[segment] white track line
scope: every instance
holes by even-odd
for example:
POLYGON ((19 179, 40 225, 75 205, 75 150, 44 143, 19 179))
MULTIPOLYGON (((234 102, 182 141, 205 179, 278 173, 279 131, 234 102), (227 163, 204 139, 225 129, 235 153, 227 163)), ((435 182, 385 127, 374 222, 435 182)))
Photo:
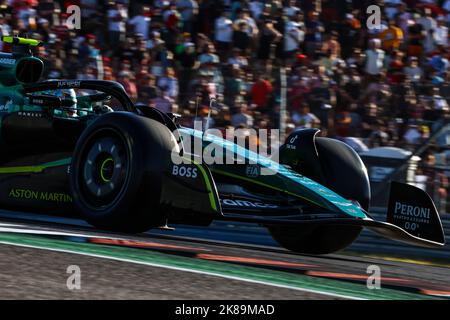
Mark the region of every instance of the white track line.
POLYGON ((362 298, 323 291, 297 287, 293 286, 279 284, 275 283, 249 279, 241 277, 227 275, 219 273, 201 271, 187 268, 177 267, 161 264, 146 262, 132 260, 104 255, 95 254, 80 252, 72 250, 61 249, 57 249, 41 246, 28 245, 5 241, 0 241, 0 244, 10 245, 14 246, 37 249, 57 252, 75 254, 92 257, 131 263, 172 270, 212 276, 233 280, 264 285, 299 291, 315 294, 353 300, 367 300, 362 298))
POLYGON ((0 228, 3 227, 12 227, 25 228, 27 227, 23 224, 16 224, 4 223, 0 223, 0 228))
MULTIPOLYGON (((11 228, 0 226, 0 232, 12 233, 27 234, 53 235, 58 236, 68 236, 88 238, 99 238, 103 239, 122 240, 127 240, 126 238, 110 237, 111 236, 92 235, 80 233, 73 233, 58 231, 43 230, 29 229, 25 229, 28 227, 24 227, 24 229, 20 228, 11 228)), ((14 227, 22 227, 18 225, 17 225, 14 227)))

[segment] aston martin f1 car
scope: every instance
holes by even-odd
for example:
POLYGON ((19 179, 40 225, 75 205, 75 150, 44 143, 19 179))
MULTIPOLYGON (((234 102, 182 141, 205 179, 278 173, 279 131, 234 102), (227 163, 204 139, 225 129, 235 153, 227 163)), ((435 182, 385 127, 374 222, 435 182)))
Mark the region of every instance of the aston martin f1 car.
POLYGON ((152 107, 133 104, 121 85, 115 82, 96 80, 50 80, 39 82, 43 69, 43 61, 31 54, 31 47, 40 44, 34 40, 7 36, 3 41, 12 43, 13 53, 0 55, 0 197, 0 207, 12 210, 23 210, 65 215, 78 214, 95 227, 124 232, 141 232, 171 223, 207 226, 215 219, 257 223, 267 228, 280 245, 292 251, 311 254, 326 254, 345 248, 357 238, 364 227, 389 238, 424 247, 438 247, 444 245, 444 235, 438 212, 429 196, 413 186, 392 182, 386 222, 373 219, 369 213, 370 187, 366 169, 358 155, 344 143, 317 135, 319 130, 311 129, 295 131, 278 150, 278 163, 269 158, 261 159, 251 151, 231 142, 201 131, 179 126, 176 115, 163 113, 152 107), (245 161, 233 164, 219 163, 206 164, 201 155, 207 148, 229 152, 245 161), (201 148, 193 152, 186 147, 188 137, 201 148))

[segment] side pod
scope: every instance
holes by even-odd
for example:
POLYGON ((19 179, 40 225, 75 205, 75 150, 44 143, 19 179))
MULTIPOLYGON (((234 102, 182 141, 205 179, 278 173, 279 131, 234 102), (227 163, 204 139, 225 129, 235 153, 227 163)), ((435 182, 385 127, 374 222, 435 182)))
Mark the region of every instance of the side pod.
POLYGON ((183 213, 190 215, 190 219, 213 219, 222 217, 222 211, 215 182, 208 167, 205 165, 183 157, 183 162, 179 164, 173 163, 169 164, 169 171, 164 173, 161 197, 161 204, 183 213))

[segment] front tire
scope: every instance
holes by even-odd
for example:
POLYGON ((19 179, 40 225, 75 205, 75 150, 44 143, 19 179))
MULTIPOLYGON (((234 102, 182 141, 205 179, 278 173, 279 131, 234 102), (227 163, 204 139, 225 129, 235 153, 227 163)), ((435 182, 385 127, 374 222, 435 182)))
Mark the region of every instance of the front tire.
POLYGON ((298 226, 294 227, 278 226, 273 226, 268 228, 271 235, 282 247, 291 251, 304 254, 311 254, 316 255, 329 254, 344 249, 356 240, 362 229, 361 227, 347 226, 338 226, 332 225, 330 226, 298 226))
MULTIPOLYGON (((370 199, 370 184, 365 167, 361 160, 354 150, 344 143, 337 140, 326 138, 316 138, 316 145, 320 163, 321 170, 325 180, 324 185, 345 198, 358 201, 363 209, 368 210, 370 199)), ((305 226, 269 226, 268 229, 274 239, 283 247, 291 251, 306 254, 329 254, 344 249, 356 240, 362 230, 362 227, 356 226, 330 225, 309 225, 305 226)))
POLYGON ((134 233, 147 231, 151 228, 164 225, 165 217, 159 207, 159 201, 161 189, 161 177, 166 168, 173 147, 171 133, 167 128, 158 122, 129 113, 116 112, 102 116, 86 129, 80 138, 75 149, 71 167, 70 184, 75 205, 86 221, 98 228, 109 230, 134 233))

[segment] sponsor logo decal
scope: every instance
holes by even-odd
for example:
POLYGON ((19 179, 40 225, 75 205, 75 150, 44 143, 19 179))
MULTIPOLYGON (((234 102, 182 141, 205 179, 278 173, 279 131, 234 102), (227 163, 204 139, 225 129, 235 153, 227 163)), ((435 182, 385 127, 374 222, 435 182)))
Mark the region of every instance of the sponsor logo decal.
POLYGON ((33 97, 29 97, 28 99, 28 103, 32 105, 45 105, 46 103, 46 101, 44 99, 40 98, 33 97))
POLYGON ((256 178, 260 176, 260 168, 256 165, 250 165, 246 167, 246 175, 251 178, 256 178))
POLYGON ((58 82, 57 86, 60 87, 80 87, 81 83, 82 82, 78 80, 74 80, 72 81, 58 81, 58 82))
POLYGON ((298 138, 298 135, 294 136, 294 137, 290 139, 289 143, 286 145, 287 149, 294 150, 298 149, 297 148, 295 144, 294 146, 294 144, 298 138))
POLYGON ((31 112, 22 111, 18 112, 18 114, 19 116, 28 117, 42 118, 43 116, 43 114, 38 112, 31 112))
POLYGON ((333 204, 344 207, 348 207, 353 206, 353 203, 347 202, 331 201, 333 204))
POLYGON ((196 179, 198 175, 198 170, 199 169, 188 166, 182 166, 174 165, 172 168, 172 175, 175 176, 184 177, 189 178, 196 179))
POLYGON ((288 144, 286 145, 287 149, 294 150, 296 150, 297 149, 295 145, 288 144))
POLYGON ((31 200, 36 200, 53 202, 64 203, 71 203, 73 198, 69 195, 64 193, 50 192, 39 191, 26 189, 11 189, 8 196, 12 198, 31 200))
POLYGON ((290 139, 290 144, 294 144, 297 139, 298 139, 298 135, 296 135, 296 136, 290 139))
POLYGON ((278 208, 278 206, 277 205, 264 203, 251 201, 241 200, 223 199, 222 202, 223 205, 237 207, 256 208, 278 208))
POLYGON ((0 64, 7 64, 11 65, 16 63, 16 60, 15 59, 7 58, 0 58, 0 64))
POLYGON ((397 201, 395 204, 394 214, 394 218, 401 220, 403 220, 420 223, 429 223, 431 209, 422 207, 405 204, 397 201))

